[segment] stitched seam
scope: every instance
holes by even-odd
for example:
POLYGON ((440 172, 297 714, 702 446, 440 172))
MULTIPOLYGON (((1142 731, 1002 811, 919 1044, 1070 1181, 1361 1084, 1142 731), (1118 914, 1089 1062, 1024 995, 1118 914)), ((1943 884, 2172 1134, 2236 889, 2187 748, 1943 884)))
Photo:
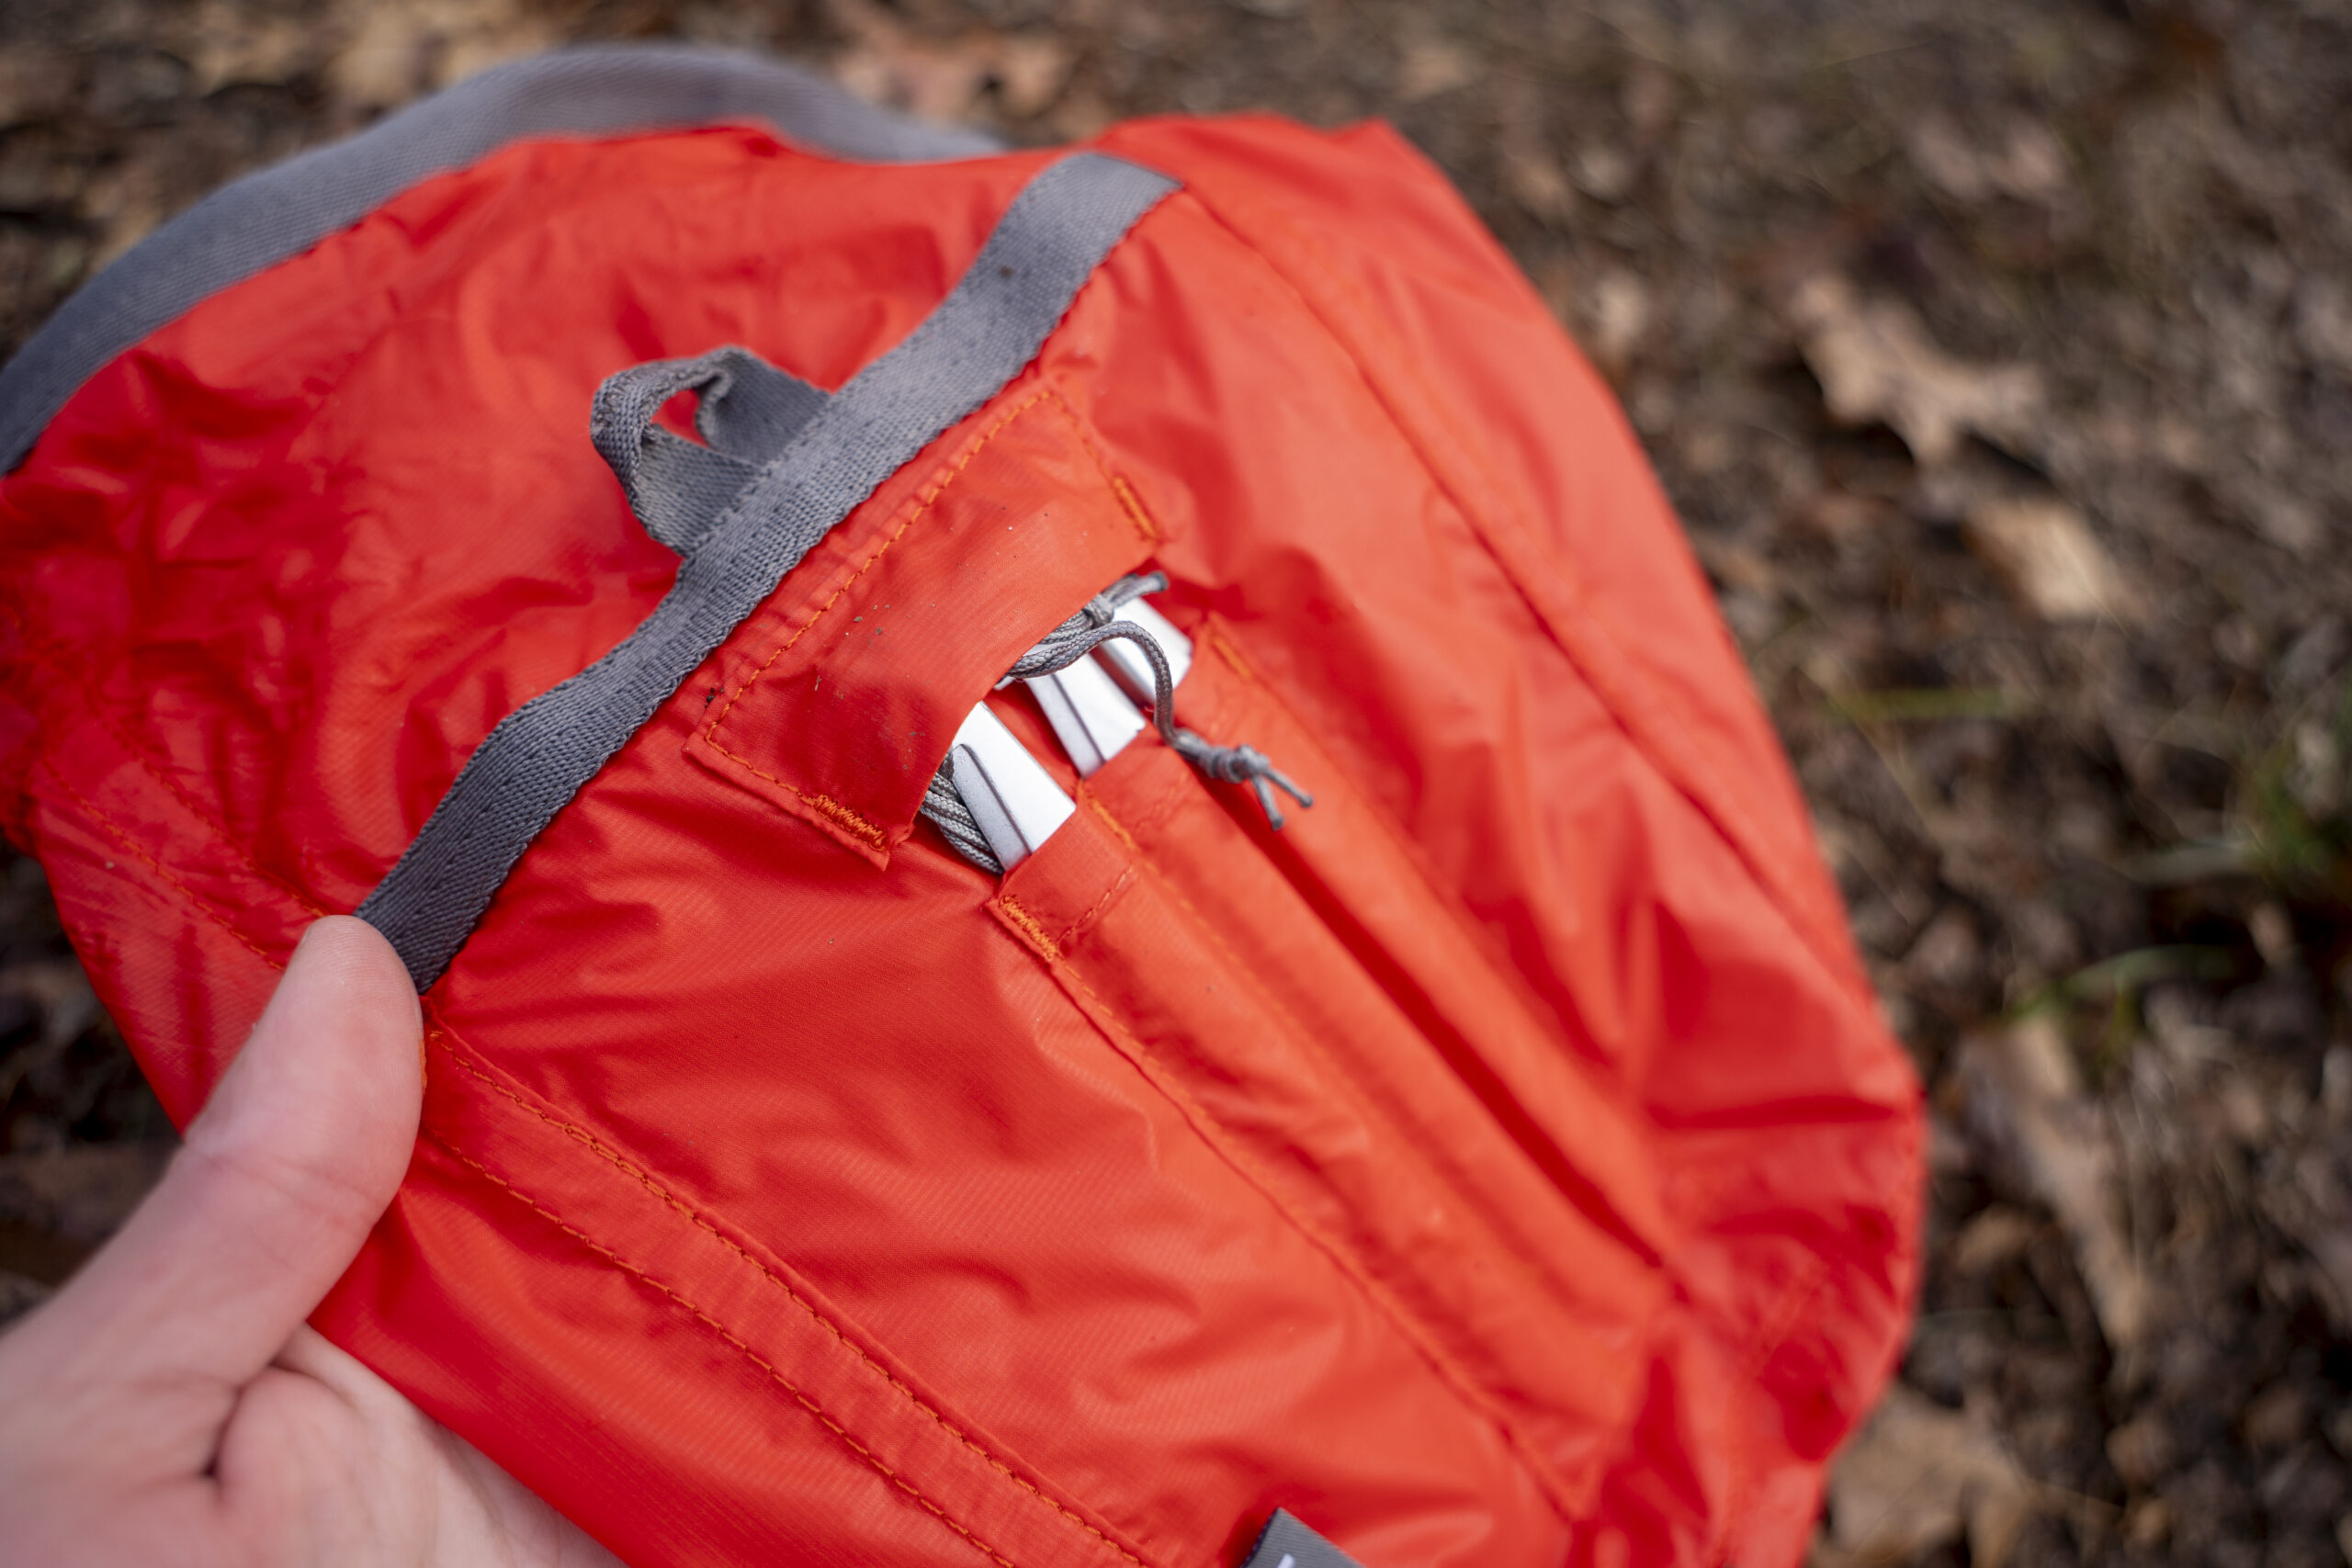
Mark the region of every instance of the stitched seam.
POLYGON ((1162 530, 1144 507, 1139 496, 1125 478, 1114 473, 1106 473, 1111 488, 1129 513, 1132 521, 1148 542, 1156 545, 1163 538, 1162 530))
MULTIPOLYGON (((0 595, 0 610, 26 639, 24 662, 74 681, 81 690, 80 709, 97 721, 137 765, 172 795, 254 874, 286 895, 313 916, 331 914, 301 890, 264 867, 227 827, 191 791, 162 771, 139 744, 124 731, 86 681, 66 673, 68 649, 63 642, 40 635, 10 596, 0 595)), ((19 809, 15 819, 20 823, 29 819, 19 809)), ((56 766, 44 756, 43 761, 55 775, 56 766)))
POLYGON ((1000 894, 995 901, 1003 908, 1009 918, 1024 932, 1029 935, 1043 953, 1057 958, 1060 950, 1044 926, 1032 916, 1010 894, 1000 894))
POLYGON ((125 852, 145 863, 156 875, 173 887, 207 918, 274 968, 285 969, 285 961, 271 954, 229 920, 227 916, 175 876, 95 804, 74 788, 49 758, 43 757, 40 762, 64 793, 100 828, 121 845, 125 852))
POLYGON ((1105 484, 1119 502, 1130 523, 1148 545, 1158 545, 1162 536, 1124 479, 1114 473, 1105 453, 1056 388, 1046 381, 1043 389, 1069 428, 1077 443, 1089 457, 1105 484))
POLYGON ((808 620, 772 651, 731 695, 705 728, 702 737, 730 758, 735 754, 717 746, 715 733, 771 666, 825 618, 835 604, 866 575, 908 530, 927 513, 1002 430, 1050 393, 1042 385, 1021 402, 1009 409, 972 444, 945 473, 926 488, 908 517, 869 554, 865 562, 828 597, 808 620))
POLYGON ((854 835, 876 848, 887 848, 887 834, 882 828, 854 809, 822 794, 812 794, 780 779, 773 779, 812 807, 852 831, 854 835))
MULTIPOLYGON (((1768 862, 1749 846, 1758 841, 1745 810, 1693 740, 1680 713, 1668 713, 1713 793, 1703 797, 1674 782, 1652 750, 1635 737, 1636 750, 1706 817, 1719 819, 1718 830, 1833 983, 1850 994, 1864 983, 1834 960, 1836 944, 1776 874, 1764 872, 1768 862)), ((1424 427, 1379 393, 1379 383, 1348 340, 1281 265, 1243 231, 1204 200, 1203 210, 1289 287, 1361 375, 1435 481, 1481 535, 1497 521, 1456 494, 1419 452, 1415 434, 1424 427)), ((1443 401, 1413 368, 1411 357, 1380 329, 1376 312, 1356 288, 1332 268, 1305 234, 1290 230, 1300 254, 1329 287, 1350 301, 1358 319, 1351 324, 1382 338, 1399 367, 1397 374, 1417 388, 1432 411, 1442 411, 1443 401)), ((1504 576, 1519 590, 1556 646, 1575 662, 1576 655, 1521 575, 1489 542, 1487 549, 1504 576)), ((1497 491, 1503 491, 1440 412, 1428 414, 1461 462, 1497 491)), ((1596 615, 1589 614, 1583 621, 1645 688, 1656 687, 1623 658, 1622 643, 1596 615)), ((1600 700, 1630 737, 1634 733, 1613 704, 1600 700)), ((1525 531, 1514 517, 1501 521, 1516 532, 1525 531)))
MULTIPOLYGON (((1423 850, 1371 795, 1351 785, 1347 791, 1361 817, 1374 826, 1397 858, 1411 872, 1418 890, 1429 905, 1444 914, 1473 953, 1477 953, 1496 984, 1518 993, 1524 982, 1487 955, 1482 929, 1471 914, 1441 890, 1443 885, 1424 859, 1423 850)), ((1294 729, 1321 762, 1327 776, 1346 781, 1352 777, 1317 732, 1272 684, 1261 679, 1245 662, 1238 646, 1216 622, 1209 621, 1203 628, 1212 645, 1220 649, 1227 662, 1255 687, 1262 701, 1294 729)), ((1537 997, 1516 996, 1536 1031, 1547 1033, 1542 1021, 1552 1010, 1537 997)), ((1209 728, 1223 730, 1222 722, 1209 728)))
POLYGON ((1082 797, 1089 807, 1125 847, 1132 853, 1139 857, 1143 854, 1140 847, 1125 825, 1119 822, 1102 803, 1099 795, 1090 790, 1084 792, 1082 797))
POLYGON ((752 1267, 913 1406, 991 1468, 1088 1531, 1129 1562, 1144 1568, 1140 1559, 1088 1520, 1014 1471, 926 1402, 855 1343, 783 1278, 649 1173, 586 1129, 539 1108, 477 1066, 454 1043, 454 1034, 445 1024, 427 1032, 464 1071, 530 1115, 576 1141, 633 1179, 667 1206, 680 1213, 752 1267))
POLYGON ((855 837, 879 850, 888 848, 887 830, 859 813, 825 795, 808 792, 705 735, 702 739, 707 747, 755 775, 783 788, 817 811, 845 828, 855 837))
POLYGON ((707 1312, 672 1287, 595 1240, 472 1157, 458 1150, 437 1132, 424 1134, 451 1156, 615 1267, 662 1295, 706 1326, 773 1381, 872 1469, 978 1550, 1004 1568, 1017 1568, 1012 1560, 985 1541, 860 1442, 808 1394, 707 1312))
MULTIPOLYGON (((1694 735, 1670 687, 1647 679, 1627 656, 1604 608, 1578 594, 1586 626, 1616 652, 1618 661, 1652 695, 1652 711, 1664 711, 1683 737, 1690 759, 1710 788, 1703 810, 1725 818, 1733 830, 1728 835, 1740 860, 1748 863, 1770 897, 1834 979, 1842 977, 1849 988, 1862 982, 1829 958, 1837 944, 1778 872, 1776 856, 1768 860, 1759 847, 1765 842, 1736 791, 1731 789, 1694 735)), ((1357 296, 1359 315, 1372 332, 1388 339, 1388 346, 1401 374, 1419 387, 1431 421, 1453 448, 1455 458, 1476 472, 1494 492, 1507 492, 1446 414, 1446 402, 1417 370, 1411 356, 1382 327, 1360 292, 1337 275, 1308 241, 1302 246, 1316 266, 1334 287, 1357 296)), ((1526 527, 1517 517, 1498 516, 1496 523, 1523 536, 1526 527)), ((1497 565, 1517 583, 1522 575, 1497 553, 1497 565)), ((1538 605, 1537 613, 1550 629, 1555 617, 1538 605)), ((1478 510, 1464 505, 1465 514, 1478 515, 1478 510)))
MULTIPOLYGON (((1472 1178, 1457 1167, 1442 1168, 1421 1148, 1426 1140, 1415 1134, 1369 1094, 1352 1093, 1348 1098, 1358 1107, 1366 1124, 1385 1134, 1397 1146, 1409 1151, 1429 1186, 1455 1198, 1486 1233, 1486 1239, 1503 1269, 1519 1273, 1523 1283, 1549 1297, 1555 1289, 1566 1294, 1566 1285, 1551 1269, 1532 1264, 1510 1245, 1472 1178)), ((1324 1077, 1343 1094, 1353 1089, 1358 1077, 1332 1057, 1318 1037, 1261 977, 1257 969, 1244 962, 1214 921, 1209 920, 1156 860, 1137 848, 1137 868, 1150 874, 1158 886, 1180 907, 1224 958, 1229 970, 1239 976, 1319 1066, 1324 1077)), ((1098 813, 1110 819, 1107 808, 1097 805, 1098 813)))
POLYGON ((1071 923, 1060 940, 1061 944, 1069 942, 1092 925, 1113 900, 1136 880, 1137 873, 1135 866, 1129 865, 1115 878, 1091 908, 1071 923))
POLYGON ((332 913, 296 886, 262 865, 248 848, 187 787, 163 772, 102 705, 96 693, 85 688, 85 707, 147 775, 164 787, 175 798, 256 876, 280 890, 315 918, 332 913))
MULTIPOLYGON (((1197 1134, 1263 1196, 1275 1212, 1360 1289, 1408 1343, 1425 1355, 1464 1404, 1494 1427, 1562 1516, 1574 1521, 1566 1485, 1532 1450, 1515 1427, 1491 1407, 1480 1385, 1421 1329, 1417 1318, 1382 1283, 1359 1268, 1345 1248, 1285 1201, 1262 1166, 1231 1140, 1220 1122, 1193 1098, 1176 1074, 1124 1025, 1102 996, 1051 946, 1041 957, 1055 976, 1082 994, 1089 1005, 1079 1008, 1082 1015, 1130 1058, 1152 1064, 1147 1079, 1176 1106, 1197 1134)), ((1031 916, 1014 907, 1006 910, 1023 929, 1042 937, 1044 931, 1031 916)), ((993 902, 1003 908, 1012 901, 1001 893, 993 902)))
POLYGON ((1207 639, 1227 664, 1241 679, 1253 684, 1261 683, 1256 673, 1244 660, 1239 650, 1221 628, 1211 623, 1205 629, 1207 633, 1207 639))

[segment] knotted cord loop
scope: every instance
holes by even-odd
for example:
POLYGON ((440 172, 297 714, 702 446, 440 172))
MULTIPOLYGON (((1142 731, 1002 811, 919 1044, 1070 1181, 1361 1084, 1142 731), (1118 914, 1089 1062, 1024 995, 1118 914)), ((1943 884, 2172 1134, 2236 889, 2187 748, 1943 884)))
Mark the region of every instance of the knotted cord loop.
POLYGON ((1170 581, 1164 573, 1155 572, 1147 575, 1127 574, 1091 599, 1077 613, 1045 636, 1008 671, 1006 679, 1027 679, 1064 668, 1094 646, 1095 642, 1080 642, 1091 632, 1114 623, 1119 608, 1136 598, 1166 590, 1170 581), (1065 658, 1060 655, 1074 645, 1079 650, 1065 658))
MULTIPOLYGON (((1136 644, 1154 671, 1152 720, 1163 741, 1207 778, 1249 785, 1274 831, 1286 824, 1272 790, 1279 788, 1306 808, 1315 801, 1253 746, 1220 746, 1174 722, 1174 680, 1165 652, 1149 631, 1134 622, 1116 620, 1118 609, 1137 597, 1164 591, 1170 584, 1164 572, 1124 576, 1041 639, 1007 671, 1006 680, 1031 680, 1071 666, 1108 640, 1124 639, 1136 644)), ((956 851, 980 868, 1001 874, 1002 866, 987 843, 944 761, 929 785, 922 812, 934 822, 956 851)))
POLYGON ((1229 783, 1245 783, 1250 787, 1273 829, 1279 831, 1286 822, 1275 801, 1270 784, 1291 795, 1303 807, 1312 807, 1314 801, 1275 766, 1264 754, 1245 744, 1219 748, 1188 728, 1177 728, 1170 744, 1203 774, 1229 783))

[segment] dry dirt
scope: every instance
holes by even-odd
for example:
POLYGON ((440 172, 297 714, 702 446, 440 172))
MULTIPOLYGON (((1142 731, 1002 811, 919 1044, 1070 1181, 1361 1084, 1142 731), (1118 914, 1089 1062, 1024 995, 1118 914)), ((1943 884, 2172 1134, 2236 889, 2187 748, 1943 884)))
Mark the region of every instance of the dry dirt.
MULTIPOLYGON (((1839 1467, 1816 1556, 1824 1566, 1885 1562, 2332 1563, 2352 1552, 2352 565, 2340 550, 2352 480, 2352 7, 2341 3, 1766 0, 1749 5, 969 0, 761 6, 708 0, 363 0, 304 6, 211 0, 0 0, 0 349, 13 348, 93 268, 222 179, 327 138, 492 60, 570 38, 666 35, 779 50, 823 63, 869 96, 1045 142, 1136 113, 1270 107, 1318 124, 1386 116, 1450 173, 1617 387, 1674 496, 1800 773, 1888 1012, 1930 1087, 1936 1118, 1927 1286, 1901 1385, 1839 1467)), ((0 866, 0 1316, 38 1299, 107 1233, 156 1170, 171 1134, 79 975, 30 862, 0 866)))

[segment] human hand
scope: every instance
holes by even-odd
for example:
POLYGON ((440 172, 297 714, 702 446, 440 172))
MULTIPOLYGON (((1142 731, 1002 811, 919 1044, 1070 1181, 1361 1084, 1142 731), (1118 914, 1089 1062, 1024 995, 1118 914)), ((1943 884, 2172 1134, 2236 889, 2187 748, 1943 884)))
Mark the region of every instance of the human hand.
POLYGON ((79 1565, 499 1565, 504 1568, 617 1568, 617 1561, 502 1471, 303 1323, 355 1256, 402 1179, 417 1132, 422 1093, 420 1010, 405 972, 388 943, 363 921, 337 916, 310 928, 254 1032, 187 1134, 161 1183, 120 1231, 57 1295, 0 1337, 0 1564, 62 1568, 79 1565))

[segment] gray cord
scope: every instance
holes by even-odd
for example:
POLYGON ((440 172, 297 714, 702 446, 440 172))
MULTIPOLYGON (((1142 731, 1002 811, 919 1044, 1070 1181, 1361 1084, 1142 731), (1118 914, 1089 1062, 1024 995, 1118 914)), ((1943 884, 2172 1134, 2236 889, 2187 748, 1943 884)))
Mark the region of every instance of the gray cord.
MULTIPOLYGON (((1115 620, 1118 608, 1136 597, 1163 591, 1169 584, 1164 573, 1125 576, 1038 642, 1006 672, 1009 679, 1032 679, 1069 667, 1115 637, 1136 643, 1154 671, 1153 722, 1164 741, 1207 778, 1249 785, 1274 831, 1286 823, 1272 791, 1278 787, 1303 807, 1312 808, 1313 799, 1261 752, 1249 745, 1219 746, 1173 722, 1173 678, 1164 651, 1149 632, 1135 623, 1115 620)), ((980 838, 944 763, 931 784, 922 810, 968 861, 1001 874, 1002 868, 980 838)))
POLYGON ((1069 658, 1058 658, 1062 651, 1095 629, 1114 623, 1120 607, 1139 597, 1167 590, 1169 580, 1163 572, 1125 575, 1089 601, 1085 606, 1041 639, 1007 674, 1008 679, 1025 679, 1066 667, 1096 644, 1088 641, 1069 658))
POLYGON ((920 811, 938 828, 952 848, 977 866, 992 874, 1001 875, 1004 868, 989 843, 951 777, 953 750, 948 760, 944 759, 930 783, 920 811))
MULTIPOLYGON (((1222 747, 1173 722, 1173 679, 1164 653, 1152 635, 1136 623, 1114 620, 1074 630, 1073 624, 1092 612, 1093 604, 1064 625, 1014 665, 1012 674, 1022 679, 1047 673, 1072 664, 1105 641, 1121 638, 1136 643, 1154 671, 1153 720, 1164 741, 1208 778, 1250 784, 1274 831, 1285 824, 1270 784, 1290 795, 1303 807, 1312 807, 1313 800, 1261 752, 1247 745, 1222 747)), ((1125 579, 1094 603, 1137 580, 1125 579)), ((1154 574, 1164 587, 1165 577, 1154 574)))

